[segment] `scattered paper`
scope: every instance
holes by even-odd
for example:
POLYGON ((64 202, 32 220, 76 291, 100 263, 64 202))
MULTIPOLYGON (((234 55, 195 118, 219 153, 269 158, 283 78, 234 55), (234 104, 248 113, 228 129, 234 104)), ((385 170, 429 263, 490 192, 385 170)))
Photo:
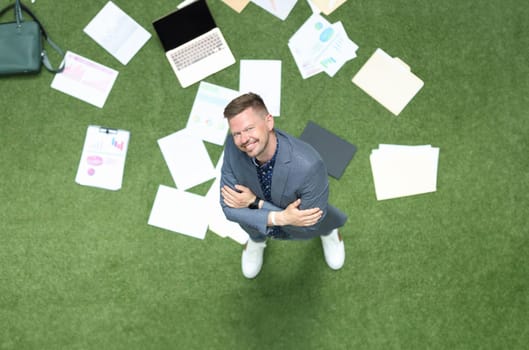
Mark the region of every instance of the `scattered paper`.
POLYGON ((274 116, 280 116, 281 92, 281 60, 240 60, 240 80, 239 89, 241 93, 253 92, 261 96, 265 103, 270 114, 274 116))
POLYGON ((224 117, 223 113, 224 109, 228 103, 239 95, 238 91, 201 81, 189 116, 186 128, 192 134, 205 141, 219 145, 224 144, 229 127, 227 121, 224 117))
POLYGON ((207 181, 215 177, 215 169, 204 144, 201 139, 192 134, 187 129, 183 129, 158 140, 159 146, 175 183, 178 189, 185 190, 207 181))
POLYGON ((250 0, 254 3, 270 13, 275 16, 282 20, 286 19, 296 4, 297 0, 250 0))
POLYGON ((116 79, 118 75, 117 71, 88 59, 67 50, 64 60, 64 70, 60 73, 56 74, 51 84, 51 87, 62 92, 101 108, 103 107, 116 79))
POLYGON ((123 64, 126 65, 132 58, 150 38, 151 34, 140 25, 111 1, 109 1, 89 23, 83 30, 88 35, 123 64))
POLYGON ((166 186, 160 185, 158 189, 148 221, 149 225, 172 231, 178 233, 201 239, 204 239, 207 231, 207 222, 204 218, 205 197, 166 186))
POLYGON ((378 48, 359 71, 358 71, 351 81, 395 115, 399 115, 400 113, 424 85, 423 81, 413 74, 404 62, 397 58, 393 58, 381 49, 378 48))
POLYGON ((333 77, 340 68, 348 61, 356 57, 357 45, 349 39, 342 23, 338 22, 332 24, 329 22, 318 13, 313 13, 305 22, 293 35, 290 39, 288 45, 290 50, 304 80, 321 72, 326 72, 329 76, 333 77))
POLYGON ((377 200, 382 200, 426 193, 437 191, 437 180, 439 149, 430 145, 413 146, 399 145, 379 145, 378 149, 373 150, 370 156, 370 160, 377 200))

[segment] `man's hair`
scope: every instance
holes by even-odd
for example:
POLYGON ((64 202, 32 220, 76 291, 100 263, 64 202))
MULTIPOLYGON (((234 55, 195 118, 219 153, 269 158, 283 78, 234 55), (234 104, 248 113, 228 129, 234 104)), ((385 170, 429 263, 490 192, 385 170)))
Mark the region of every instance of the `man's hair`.
POLYGON ((239 114, 245 110, 251 108, 259 115, 263 117, 269 114, 267 109, 262 99, 259 95, 250 92, 245 94, 241 95, 233 100, 225 107, 224 112, 224 117, 229 119, 239 114))

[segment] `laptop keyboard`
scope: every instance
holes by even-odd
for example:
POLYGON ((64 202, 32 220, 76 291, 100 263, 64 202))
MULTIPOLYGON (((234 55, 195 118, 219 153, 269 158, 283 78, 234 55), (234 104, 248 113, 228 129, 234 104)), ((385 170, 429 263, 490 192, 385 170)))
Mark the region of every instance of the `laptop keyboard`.
POLYGON ((185 46, 170 53, 170 56, 176 66, 177 70, 181 70, 202 59, 224 48, 223 42, 218 33, 216 32, 210 32, 201 37, 196 39, 188 45, 185 46))

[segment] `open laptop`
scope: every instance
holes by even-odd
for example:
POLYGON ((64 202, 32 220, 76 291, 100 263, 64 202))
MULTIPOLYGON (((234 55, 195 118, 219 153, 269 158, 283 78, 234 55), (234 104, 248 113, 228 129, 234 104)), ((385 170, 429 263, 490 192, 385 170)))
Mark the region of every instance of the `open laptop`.
POLYGON ((154 21, 153 25, 165 51, 168 60, 182 87, 187 87, 235 63, 235 59, 227 44, 225 39, 215 22, 205 0, 197 0, 154 21))

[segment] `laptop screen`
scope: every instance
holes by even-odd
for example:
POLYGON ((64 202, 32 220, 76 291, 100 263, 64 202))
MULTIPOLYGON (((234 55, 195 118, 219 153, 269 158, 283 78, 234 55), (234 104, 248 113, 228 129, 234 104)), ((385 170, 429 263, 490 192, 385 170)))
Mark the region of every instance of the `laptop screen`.
POLYGON ((169 51, 186 43, 215 28, 216 25, 205 0, 198 0, 161 18, 154 21, 153 25, 166 52, 169 51))

